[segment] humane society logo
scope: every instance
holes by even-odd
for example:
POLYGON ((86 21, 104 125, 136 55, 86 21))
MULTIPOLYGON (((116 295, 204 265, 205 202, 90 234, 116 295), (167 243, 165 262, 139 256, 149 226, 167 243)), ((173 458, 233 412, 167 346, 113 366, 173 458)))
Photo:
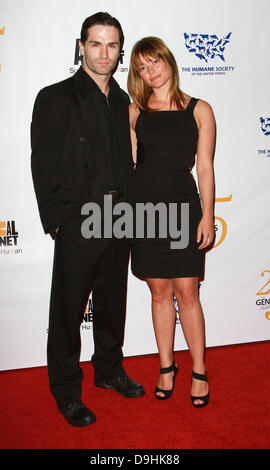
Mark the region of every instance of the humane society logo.
POLYGON ((216 35, 200 34, 190 34, 184 33, 185 43, 186 47, 190 53, 194 53, 199 59, 208 62, 209 59, 213 59, 219 57, 225 63, 224 54, 226 45, 230 42, 230 38, 232 33, 230 32, 225 38, 219 39, 216 35))
MULTIPOLYGON (((270 136, 270 118, 268 117, 260 117, 259 121, 260 123, 261 136, 270 136)), ((258 155, 263 156, 270 157, 270 148, 269 148, 264 147, 257 150, 258 155)))
POLYGON ((219 64, 225 63, 225 54, 227 46, 230 42, 232 33, 230 32, 223 37, 219 37, 215 34, 184 33, 184 42, 188 53, 196 57, 203 65, 201 66, 188 66, 182 67, 182 72, 188 72, 192 75, 225 75, 226 73, 234 71, 234 66, 224 65, 217 65, 217 61, 219 64), (213 61, 216 65, 211 65, 213 61))
POLYGON ((180 324, 179 310, 177 301, 175 296, 173 294, 174 308, 175 306, 176 320, 176 324, 180 324))
POLYGON ((261 129, 265 136, 266 135, 270 135, 270 118, 260 117, 261 129))

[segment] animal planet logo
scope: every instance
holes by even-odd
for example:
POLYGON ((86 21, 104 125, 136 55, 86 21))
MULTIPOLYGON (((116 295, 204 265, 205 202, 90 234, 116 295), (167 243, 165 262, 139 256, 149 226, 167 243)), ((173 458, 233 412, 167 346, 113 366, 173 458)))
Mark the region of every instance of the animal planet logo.
POLYGON ((85 311, 82 318, 82 324, 81 326, 82 330, 88 330, 93 328, 93 304, 91 296, 90 296, 87 303, 85 311))
POLYGON ((220 38, 214 34, 192 34, 184 33, 185 46, 189 53, 194 55, 205 64, 201 67, 182 67, 182 72, 189 72, 193 75, 225 75, 226 72, 230 72, 234 70, 234 66, 226 66, 222 65, 210 66, 205 65, 214 60, 218 60, 225 63, 225 56, 224 58, 225 49, 230 42, 232 33, 231 32, 224 37, 220 38))
POLYGON ((264 270, 261 274, 262 277, 268 278, 266 283, 264 283, 256 294, 259 298, 256 301, 256 305, 262 310, 266 310, 265 314, 265 318, 270 321, 270 270, 264 270))
POLYGON ((23 250, 17 248, 13 249, 8 247, 13 247, 18 245, 18 233, 16 230, 15 223, 14 219, 10 221, 0 221, 0 249, 0 254, 15 254, 23 252, 21 251, 23 250), (5 248, 1 249, 3 246, 5 248))
MULTIPOLYGON (((81 65, 82 63, 83 56, 82 56, 79 45, 79 39, 76 39, 75 48, 74 65, 81 65)), ((125 67, 121 67, 122 64, 123 66, 124 50, 121 50, 120 53, 119 63, 118 67, 116 71, 123 72, 127 72, 129 68, 125 67)), ((76 70, 74 67, 70 67, 70 73, 72 73, 72 74, 76 72, 76 70)))
MULTIPOLYGON (((5 31, 5 27, 2 27, 0 30, 0 35, 4 35, 5 31)), ((2 66, 0 62, 0 64, 0 70, 1 72, 1 68, 2 66)))
MULTIPOLYGON (((266 117, 260 117, 260 125, 261 131, 265 137, 270 135, 270 118, 266 117)), ((270 157, 270 148, 260 148, 262 149, 258 149, 258 155, 260 155, 270 157)))

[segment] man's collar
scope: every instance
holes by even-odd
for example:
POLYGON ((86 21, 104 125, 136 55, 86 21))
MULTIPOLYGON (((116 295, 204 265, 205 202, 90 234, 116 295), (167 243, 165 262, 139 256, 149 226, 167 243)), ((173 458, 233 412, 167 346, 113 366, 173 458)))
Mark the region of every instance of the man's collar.
MULTIPOLYGON (((77 89, 83 98, 87 96, 89 92, 95 91, 93 90, 101 91, 97 84, 83 68, 82 65, 75 74, 74 77, 77 89)), ((118 91, 120 87, 119 86, 115 79, 111 76, 109 81, 109 85, 110 93, 113 93, 118 91)))

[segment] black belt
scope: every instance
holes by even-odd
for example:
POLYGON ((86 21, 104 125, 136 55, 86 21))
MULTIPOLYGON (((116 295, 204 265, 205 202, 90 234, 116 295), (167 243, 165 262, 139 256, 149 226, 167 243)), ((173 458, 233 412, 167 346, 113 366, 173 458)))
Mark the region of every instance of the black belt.
POLYGON ((121 199, 123 199, 124 195, 123 191, 116 190, 112 190, 107 193, 107 194, 112 196, 112 201, 115 202, 121 199))

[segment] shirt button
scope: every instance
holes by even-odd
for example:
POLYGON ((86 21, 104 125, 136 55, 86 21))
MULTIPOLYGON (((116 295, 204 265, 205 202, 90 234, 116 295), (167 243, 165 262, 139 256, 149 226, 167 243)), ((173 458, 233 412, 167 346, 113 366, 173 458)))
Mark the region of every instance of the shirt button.
POLYGON ((87 141, 86 137, 80 137, 80 141, 81 143, 85 143, 87 141))

